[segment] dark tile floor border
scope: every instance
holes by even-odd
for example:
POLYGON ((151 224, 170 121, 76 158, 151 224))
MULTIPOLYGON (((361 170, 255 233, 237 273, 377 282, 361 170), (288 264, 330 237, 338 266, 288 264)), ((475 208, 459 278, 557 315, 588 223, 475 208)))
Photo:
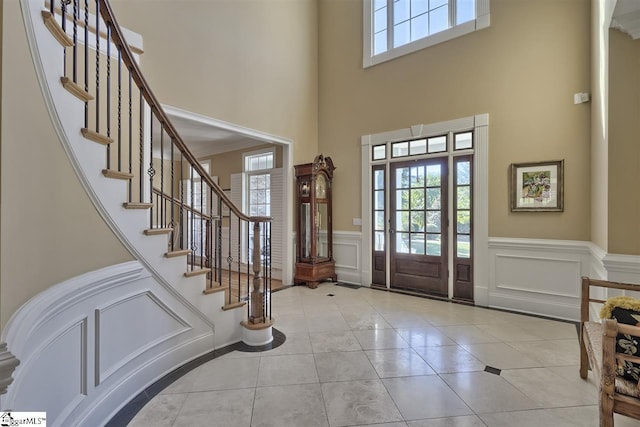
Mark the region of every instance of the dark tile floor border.
POLYGON ((501 372, 501 369, 487 365, 486 364, 484 371, 492 374, 500 376, 501 372))
POLYGON ((235 351, 246 352, 259 352, 266 351, 277 348, 286 341, 286 335, 273 327, 273 342, 262 346, 250 346, 242 342, 239 342, 210 352, 196 358, 175 369, 158 380, 141 392, 126 404, 109 422, 104 425, 107 427, 122 427, 127 425, 146 404, 168 386, 192 370, 214 359, 235 351))

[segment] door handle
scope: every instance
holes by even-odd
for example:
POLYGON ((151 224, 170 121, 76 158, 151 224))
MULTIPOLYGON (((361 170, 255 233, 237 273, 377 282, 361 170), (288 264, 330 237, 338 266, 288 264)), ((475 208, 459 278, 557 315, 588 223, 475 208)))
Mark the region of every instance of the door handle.
POLYGON ((394 234, 395 232, 394 227, 393 229, 391 222, 391 218, 390 220, 389 218, 388 223, 389 234, 394 234))

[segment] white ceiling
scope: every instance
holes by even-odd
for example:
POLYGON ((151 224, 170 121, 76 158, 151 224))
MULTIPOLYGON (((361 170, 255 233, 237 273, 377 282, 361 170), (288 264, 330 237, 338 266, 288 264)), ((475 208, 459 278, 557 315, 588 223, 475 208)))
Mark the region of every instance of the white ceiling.
POLYGON ((640 38, 640 0, 618 0, 615 7, 612 20, 611 27, 627 33, 635 40, 640 38))
POLYGON ((235 131, 223 128, 212 123, 208 123, 190 118, 180 116, 176 116, 168 113, 171 122, 190 150, 197 157, 204 157, 216 154, 243 149, 266 144, 263 140, 254 139, 248 136, 239 133, 235 131))
MULTIPOLYGON (((198 158, 207 157, 213 155, 236 150, 242 150, 272 142, 262 134, 245 128, 184 111, 173 107, 163 106, 166 114, 178 133, 192 153, 198 158)), ((161 145, 164 147, 164 158, 170 158, 170 142, 165 132, 164 141, 161 140, 160 127, 157 121, 153 123, 153 157, 160 158, 161 145)), ((175 149, 174 156, 179 156, 179 152, 175 149)))

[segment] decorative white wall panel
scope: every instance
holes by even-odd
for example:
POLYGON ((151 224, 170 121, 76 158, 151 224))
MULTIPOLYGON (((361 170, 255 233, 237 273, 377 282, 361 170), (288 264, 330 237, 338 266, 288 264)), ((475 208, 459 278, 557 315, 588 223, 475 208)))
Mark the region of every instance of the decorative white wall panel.
POLYGON ((495 289, 506 292, 528 292, 543 295, 578 298, 580 293, 579 282, 575 279, 581 277, 581 261, 554 258, 500 255, 496 255, 495 260, 496 280, 495 289))
POLYGON ((95 310, 96 353, 96 386, 142 353, 174 336, 190 330, 190 326, 172 310, 164 304, 150 291, 145 291, 134 295, 118 298, 104 307, 100 307, 95 310))
POLYGON ((31 371, 26 375, 22 375, 21 381, 16 381, 9 391, 14 387, 16 397, 12 409, 20 408, 21 411, 44 411, 48 414, 58 414, 65 419, 73 409, 86 397, 87 383, 87 338, 86 334, 87 324, 87 317, 73 323, 65 330, 51 336, 49 340, 35 350, 31 358, 24 364, 31 371), (49 365, 50 357, 59 362, 53 366, 49 365), (64 359, 58 356, 65 354, 64 359))
POLYGON ((358 232, 338 231, 334 230, 333 235, 333 256, 335 260, 336 273, 339 281, 369 286, 370 283, 363 282, 359 260, 360 259, 362 240, 362 234, 358 232))
POLYGON ((564 319, 575 320, 579 319, 580 296, 580 277, 590 273, 591 269, 592 254, 589 242, 502 238, 489 238, 489 292, 488 305, 495 307, 564 319))
POLYGON ((14 372, 14 381, 0 401, 0 409, 10 409, 16 411, 47 411, 48 426, 84 425, 89 426, 103 425, 125 404, 151 383, 189 360, 214 349, 214 332, 209 322, 204 321, 198 312, 168 291, 137 260, 82 275, 52 287, 32 298, 15 313, 3 331, 2 338, 21 363, 14 372))

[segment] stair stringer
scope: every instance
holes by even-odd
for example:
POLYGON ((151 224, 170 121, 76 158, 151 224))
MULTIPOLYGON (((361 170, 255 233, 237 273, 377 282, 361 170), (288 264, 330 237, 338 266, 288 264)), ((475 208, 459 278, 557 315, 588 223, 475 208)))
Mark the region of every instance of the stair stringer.
POLYGON ((21 0, 21 6, 29 46, 39 84, 55 131, 81 184, 101 217, 121 242, 151 273, 169 292, 193 310, 197 315, 210 324, 214 330, 214 347, 218 348, 242 340, 242 328, 240 323, 244 318, 244 309, 223 311, 224 293, 204 295, 205 275, 188 278, 183 276, 186 269, 186 257, 165 258, 168 241, 167 235, 147 236, 143 233, 148 227, 149 212, 145 210, 127 210, 123 206, 127 192, 127 181, 105 178, 102 173, 106 163, 105 147, 90 141, 83 136, 80 130, 84 125, 84 104, 64 89, 60 81, 63 68, 62 48, 46 27, 40 13, 44 6, 44 1, 21 0))

